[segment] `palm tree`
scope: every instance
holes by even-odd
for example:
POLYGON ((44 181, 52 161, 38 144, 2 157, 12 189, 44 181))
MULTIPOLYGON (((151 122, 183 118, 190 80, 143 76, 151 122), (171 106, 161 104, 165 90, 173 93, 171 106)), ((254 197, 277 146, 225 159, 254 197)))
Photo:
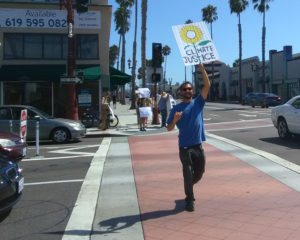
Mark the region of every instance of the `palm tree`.
POLYGON ((165 92, 165 86, 166 80, 165 76, 166 78, 166 70, 167 56, 170 55, 171 51, 170 47, 167 45, 165 45, 162 49, 162 55, 164 56, 165 66, 164 71, 163 84, 163 88, 165 92))
MULTIPOLYGON (((213 5, 208 5, 207 7, 202 9, 202 18, 205 22, 210 24, 211 39, 213 39, 212 24, 212 23, 218 19, 217 11, 217 7, 211 6, 213 5)), ((214 100, 215 94, 214 95, 215 90, 214 81, 214 62, 212 62, 212 81, 211 96, 212 100, 214 100)))
MULTIPOLYGON (((120 7, 116 10, 114 14, 115 18, 116 29, 120 35, 122 39, 122 47, 121 66, 121 71, 125 72, 125 50, 126 42, 125 37, 126 33, 129 31, 129 20, 131 12, 129 8, 133 5, 134 1, 135 0, 116 0, 117 3, 119 3, 120 7)), ((122 86, 122 103, 125 104, 125 86, 122 86)))
POLYGON ((136 67, 136 53, 137 45, 136 41, 137 35, 137 16, 138 12, 137 10, 138 0, 135 0, 135 29, 134 33, 133 50, 133 57, 132 74, 132 94, 132 98, 131 105, 130 109, 136 109, 135 89, 136 67))
POLYGON ((231 13, 236 13, 238 18, 238 23, 239 41, 239 83, 240 89, 239 87, 240 95, 240 103, 242 100, 242 30, 241 25, 240 14, 245 10, 248 5, 248 1, 246 0, 229 0, 230 5, 231 13))
POLYGON ((145 87, 146 87, 146 73, 145 75, 146 67, 146 31, 147 13, 147 0, 142 0, 142 6, 141 4, 142 12, 142 16, 141 39, 141 53, 142 77, 142 86, 145 87))
POLYGON ((114 45, 112 45, 109 49, 109 64, 110 66, 114 66, 115 64, 115 62, 118 56, 118 52, 119 50, 118 46, 114 45))
POLYGON ((265 19, 265 15, 266 11, 270 8, 269 3, 274 0, 252 0, 252 1, 254 5, 254 9, 255 9, 259 10, 257 11, 263 14, 263 18, 262 37, 262 76, 262 83, 263 81, 262 87, 263 92, 265 92, 265 42, 266 34, 265 19))

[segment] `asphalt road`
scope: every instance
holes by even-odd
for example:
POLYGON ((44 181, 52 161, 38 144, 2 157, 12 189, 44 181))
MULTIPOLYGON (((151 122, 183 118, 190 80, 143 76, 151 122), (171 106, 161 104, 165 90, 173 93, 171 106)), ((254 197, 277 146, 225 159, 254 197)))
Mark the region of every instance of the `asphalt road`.
POLYGON ((59 144, 45 143, 41 144, 39 157, 36 157, 35 145, 29 145, 27 157, 20 163, 25 179, 25 186, 21 200, 13 209, 9 216, 0 222, 0 239, 3 240, 50 240, 61 239, 68 221, 87 171, 94 154, 98 149, 101 143, 102 139, 98 138, 86 138, 79 142, 60 145, 59 144))
POLYGON ((300 138, 295 137, 289 140, 283 140, 278 137, 277 130, 273 125, 271 119, 271 108, 261 108, 259 107, 253 108, 249 106, 242 106, 238 104, 228 104, 208 103, 205 108, 204 117, 207 131, 216 135, 238 142, 275 155, 293 163, 300 165, 299 151, 300 147, 300 138))

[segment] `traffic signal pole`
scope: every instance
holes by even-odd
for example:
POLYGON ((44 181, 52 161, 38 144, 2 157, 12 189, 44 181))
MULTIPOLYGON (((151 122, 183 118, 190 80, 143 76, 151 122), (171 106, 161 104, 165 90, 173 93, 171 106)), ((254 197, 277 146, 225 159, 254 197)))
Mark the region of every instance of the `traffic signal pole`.
MULTIPOLYGON (((67 67, 67 73, 69 77, 74 77, 75 79, 76 62, 75 51, 75 44, 74 23, 74 11, 72 5, 72 0, 66 0, 67 15, 68 31, 68 46, 67 67)), ((76 87, 75 83, 70 83, 66 85, 67 89, 67 106, 66 117, 70 119, 77 120, 79 120, 78 113, 78 105, 76 95, 76 87)))
MULTIPOLYGON (((155 125, 159 125, 160 123, 158 110, 157 97, 157 82, 155 82, 154 87, 154 95, 155 95, 154 99, 153 114, 152 124, 155 125)), ((156 73, 156 69, 154 66, 154 74, 156 73)))

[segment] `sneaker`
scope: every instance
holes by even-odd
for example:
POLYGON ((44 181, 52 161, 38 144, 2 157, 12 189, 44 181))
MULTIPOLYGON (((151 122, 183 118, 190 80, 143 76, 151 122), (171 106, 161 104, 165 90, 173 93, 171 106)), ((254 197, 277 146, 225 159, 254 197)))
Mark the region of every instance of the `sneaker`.
POLYGON ((186 211, 193 212, 194 210, 194 202, 192 201, 188 201, 187 203, 186 201, 186 206, 185 207, 186 211))
POLYGON ((143 128, 140 128, 140 131, 143 131, 143 128))

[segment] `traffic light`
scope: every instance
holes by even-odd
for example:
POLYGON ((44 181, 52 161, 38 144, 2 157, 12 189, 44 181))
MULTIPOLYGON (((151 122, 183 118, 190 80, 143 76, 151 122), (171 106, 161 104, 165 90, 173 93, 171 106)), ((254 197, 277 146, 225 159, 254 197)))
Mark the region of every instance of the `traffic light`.
POLYGON ((152 66, 156 68, 160 68, 162 63, 162 44, 160 43, 152 43, 152 66))
POLYGON ((76 0, 76 9, 78 14, 83 13, 88 11, 88 4, 89 0, 76 0))
POLYGON ((152 82, 157 83, 155 82, 160 82, 161 80, 161 75, 158 73, 152 73, 152 82))

